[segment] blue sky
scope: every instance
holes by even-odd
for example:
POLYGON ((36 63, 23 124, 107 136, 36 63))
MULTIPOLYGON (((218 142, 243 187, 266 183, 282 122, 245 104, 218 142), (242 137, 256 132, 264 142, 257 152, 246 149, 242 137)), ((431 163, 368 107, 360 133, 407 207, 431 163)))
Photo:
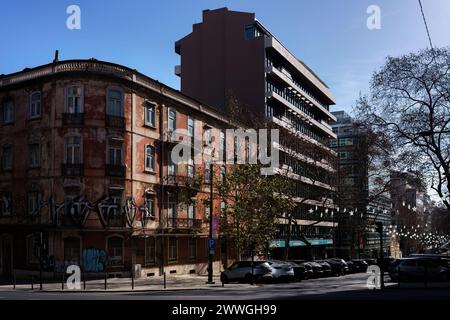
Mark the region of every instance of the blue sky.
MULTIPOLYGON (((0 72, 5 74, 51 62, 55 48, 60 50, 60 59, 87 58, 93 57, 129 66, 173 87, 179 88, 179 78, 174 75, 174 65, 179 64, 179 58, 174 51, 174 42, 191 31, 192 24, 201 21, 202 10, 226 6, 231 10, 255 12, 258 19, 292 52, 311 67, 329 86, 337 98, 337 104, 332 110, 345 109, 349 112, 360 92, 364 93, 368 91, 370 76, 383 62, 387 55, 395 56, 426 47, 428 43, 417 0, 348 0, 344 1, 268 0, 174 0, 156 1, 130 0, 126 1, 108 0, 71 0, 11 1, 1 0, 0 5, 0 72), (81 30, 67 30, 66 25, 66 9, 71 3, 81 7, 81 30), (377 4, 381 10, 381 30, 369 30, 366 26, 367 15, 366 10, 370 4, 377 4)), ((434 46, 450 46, 450 0, 422 0, 434 46)))

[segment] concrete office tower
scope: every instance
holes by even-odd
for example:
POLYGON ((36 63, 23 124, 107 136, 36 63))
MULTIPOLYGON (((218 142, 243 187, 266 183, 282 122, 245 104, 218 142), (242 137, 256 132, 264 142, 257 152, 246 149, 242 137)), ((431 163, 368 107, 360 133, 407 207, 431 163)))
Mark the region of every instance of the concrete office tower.
MULTIPOLYGON (((322 256, 332 243, 331 236, 334 222, 325 220, 332 210, 324 210, 333 206, 329 194, 333 189, 331 182, 334 172, 328 160, 316 155, 316 150, 324 151, 333 158, 335 154, 329 147, 329 139, 337 138, 328 123, 336 118, 329 112, 329 106, 335 104, 335 99, 327 86, 311 69, 298 59, 284 46, 256 19, 254 13, 230 11, 226 7, 215 10, 203 10, 203 21, 193 25, 192 32, 175 43, 175 50, 181 57, 181 65, 175 67, 175 73, 181 77, 181 91, 219 110, 228 112, 228 103, 231 98, 251 114, 264 117, 279 128, 290 132, 299 143, 297 148, 292 147, 292 139, 285 139, 290 141, 290 148, 280 138, 280 156, 281 168, 290 170, 292 179, 297 181, 299 202, 296 229, 296 235, 310 234, 317 244, 316 249, 306 255, 322 256), (318 178, 312 178, 312 174, 320 167, 321 172, 318 178), (306 227, 315 221, 314 228, 306 227), (300 147, 301 143, 314 147, 300 147), (321 222, 316 221, 322 212, 321 222), (313 214, 308 216, 311 209, 313 214)), ((290 245, 301 247, 305 245, 305 241, 297 241, 290 245)), ((283 246, 283 241, 279 241, 274 247, 283 246)), ((283 239, 283 226, 279 237, 283 239)))

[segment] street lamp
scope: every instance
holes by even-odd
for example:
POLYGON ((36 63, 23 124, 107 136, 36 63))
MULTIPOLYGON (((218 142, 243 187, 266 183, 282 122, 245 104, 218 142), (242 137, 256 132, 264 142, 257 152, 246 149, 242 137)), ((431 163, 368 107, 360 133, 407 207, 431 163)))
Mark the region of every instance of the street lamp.
POLYGON ((208 249, 208 279, 207 284, 214 284, 213 277, 213 261, 214 253, 213 248, 214 244, 213 233, 213 161, 211 161, 209 165, 210 165, 210 190, 209 221, 209 226, 208 249))

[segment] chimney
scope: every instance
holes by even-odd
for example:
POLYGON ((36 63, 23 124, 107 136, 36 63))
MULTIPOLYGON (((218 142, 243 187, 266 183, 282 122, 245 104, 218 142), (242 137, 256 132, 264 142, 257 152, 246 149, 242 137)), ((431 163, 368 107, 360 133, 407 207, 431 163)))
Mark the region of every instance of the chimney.
POLYGON ((55 50, 54 58, 53 63, 55 63, 59 61, 59 50, 55 50))

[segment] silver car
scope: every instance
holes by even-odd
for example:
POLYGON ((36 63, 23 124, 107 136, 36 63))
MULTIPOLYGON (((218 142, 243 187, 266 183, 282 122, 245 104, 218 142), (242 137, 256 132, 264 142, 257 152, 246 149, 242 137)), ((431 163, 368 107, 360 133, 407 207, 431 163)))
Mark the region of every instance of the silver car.
MULTIPOLYGON (((252 279, 252 261, 237 261, 228 268, 224 270, 221 274, 221 283, 238 282, 245 282, 249 283, 252 279)), ((253 279, 256 281, 264 281, 271 280, 273 276, 272 275, 273 270, 269 262, 265 261, 254 261, 253 270, 253 279)))
POLYGON ((272 277, 274 281, 287 281, 294 280, 295 278, 294 269, 292 264, 291 263, 282 261, 274 260, 275 261, 270 261, 268 262, 270 266, 272 269, 272 277))

